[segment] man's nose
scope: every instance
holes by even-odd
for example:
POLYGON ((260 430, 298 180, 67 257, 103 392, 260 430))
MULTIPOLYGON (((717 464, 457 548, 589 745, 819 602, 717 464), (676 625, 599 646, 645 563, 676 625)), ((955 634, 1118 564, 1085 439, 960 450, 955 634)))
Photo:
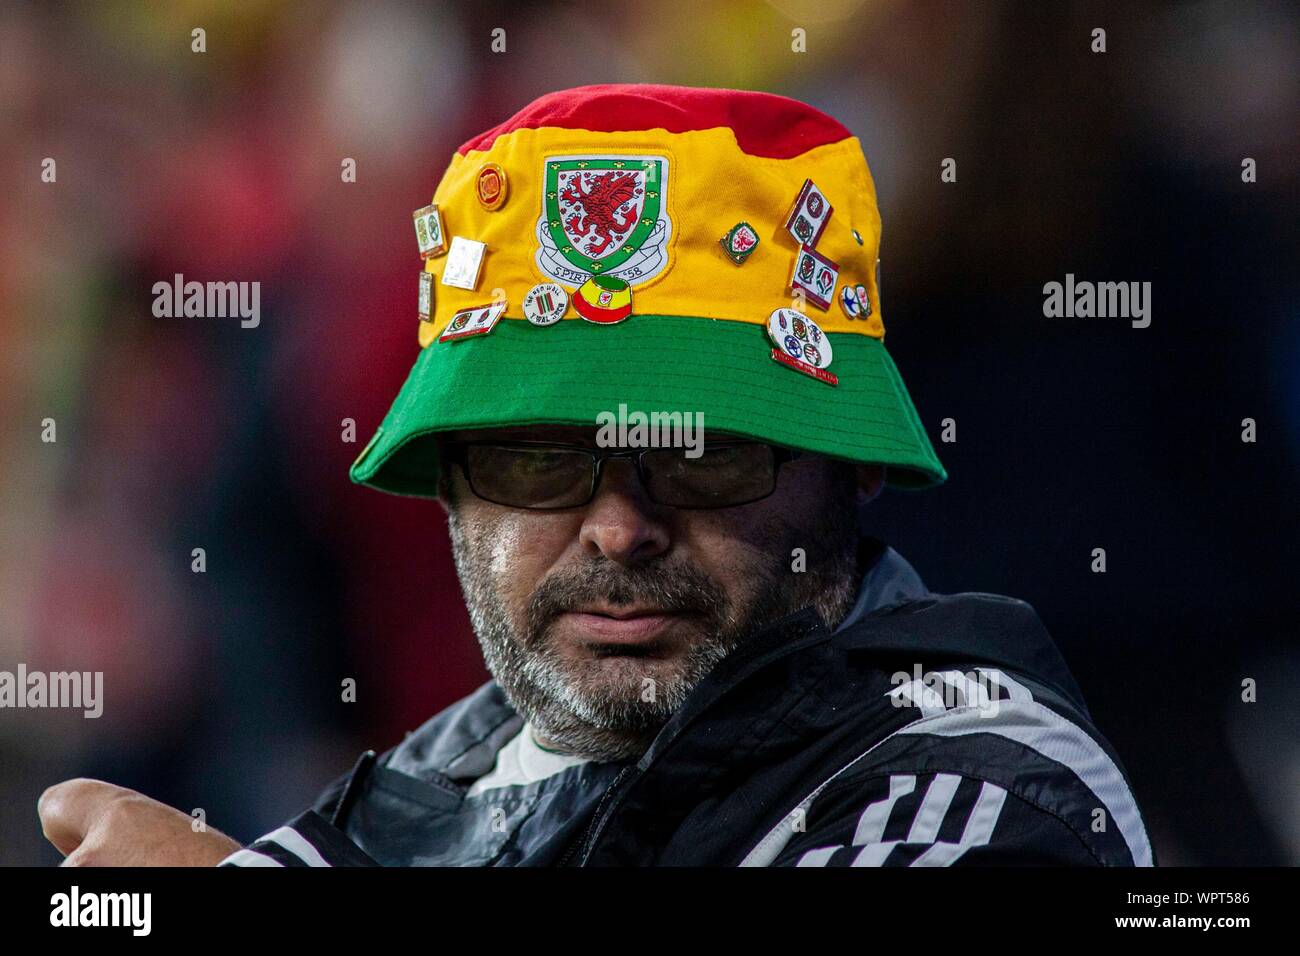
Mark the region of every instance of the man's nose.
POLYGON ((587 507, 579 537, 583 549, 591 556, 600 555, 618 564, 629 566, 641 563, 663 554, 670 547, 671 537, 666 508, 651 501, 639 479, 635 466, 626 460, 612 460, 605 463, 597 493, 587 507))

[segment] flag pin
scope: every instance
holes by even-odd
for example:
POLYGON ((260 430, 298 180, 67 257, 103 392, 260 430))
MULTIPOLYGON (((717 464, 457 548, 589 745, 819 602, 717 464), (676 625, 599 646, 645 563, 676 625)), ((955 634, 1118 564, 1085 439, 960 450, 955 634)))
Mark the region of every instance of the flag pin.
POLYGON ((458 311, 454 314, 440 337, 439 342, 451 341, 490 333, 506 308, 506 300, 500 300, 487 305, 476 306, 458 311))

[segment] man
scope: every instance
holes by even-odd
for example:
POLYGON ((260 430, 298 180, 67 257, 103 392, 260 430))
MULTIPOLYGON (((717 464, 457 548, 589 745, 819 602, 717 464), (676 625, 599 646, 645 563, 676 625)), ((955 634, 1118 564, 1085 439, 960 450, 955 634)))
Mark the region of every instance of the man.
POLYGON ((434 718, 377 759, 370 752, 297 820, 244 848, 220 833, 192 834, 189 816, 105 783, 72 780, 41 799, 46 832, 72 863, 282 865, 755 865, 1152 864, 1145 827, 1117 759, 1095 729, 1070 672, 1027 604, 991 594, 932 595, 900 555, 857 531, 859 513, 885 486, 926 487, 946 478, 882 341, 875 192, 858 141, 830 117, 786 98, 749 92, 607 85, 550 94, 461 148, 416 226, 423 262, 419 359, 389 414, 353 467, 353 480, 396 493, 439 497, 447 511, 458 575, 493 681, 434 718))

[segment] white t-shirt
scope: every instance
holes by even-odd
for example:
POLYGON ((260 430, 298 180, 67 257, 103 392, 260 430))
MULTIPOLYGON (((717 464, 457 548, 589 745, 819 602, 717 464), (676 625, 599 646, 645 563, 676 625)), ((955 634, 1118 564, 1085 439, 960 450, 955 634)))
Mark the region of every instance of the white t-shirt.
POLYGON ((544 749, 537 744, 529 724, 525 723, 520 732, 499 750, 494 768, 471 785, 467 795, 472 796, 487 790, 516 785, 531 783, 548 777, 568 767, 588 762, 586 758, 577 755, 558 753, 544 749))

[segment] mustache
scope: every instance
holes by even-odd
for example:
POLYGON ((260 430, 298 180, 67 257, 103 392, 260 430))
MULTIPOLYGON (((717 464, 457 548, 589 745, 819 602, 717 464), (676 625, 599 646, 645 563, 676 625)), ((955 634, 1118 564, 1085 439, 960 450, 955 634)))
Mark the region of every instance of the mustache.
POLYGON ((548 625, 559 615, 595 603, 606 603, 616 606, 651 605, 669 612, 697 614, 707 618, 720 619, 725 617, 727 602, 725 591, 705 573, 689 565, 647 564, 628 569, 603 559, 596 559, 583 565, 552 573, 534 591, 527 608, 527 631, 530 643, 541 636, 548 625))

